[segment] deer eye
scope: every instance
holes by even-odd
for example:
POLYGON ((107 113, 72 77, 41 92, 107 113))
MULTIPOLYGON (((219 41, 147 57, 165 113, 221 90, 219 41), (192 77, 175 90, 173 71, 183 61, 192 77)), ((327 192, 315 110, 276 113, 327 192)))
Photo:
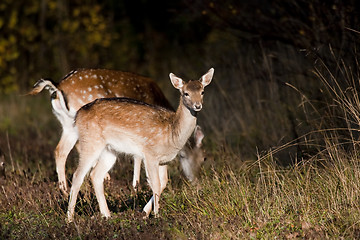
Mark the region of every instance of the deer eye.
POLYGON ((188 97, 189 95, 186 91, 184 94, 185 97, 188 97))
POLYGON ((184 151, 180 151, 179 154, 180 158, 186 158, 186 153, 184 151))
POLYGON ((202 90, 201 95, 204 95, 204 91, 203 92, 202 90))

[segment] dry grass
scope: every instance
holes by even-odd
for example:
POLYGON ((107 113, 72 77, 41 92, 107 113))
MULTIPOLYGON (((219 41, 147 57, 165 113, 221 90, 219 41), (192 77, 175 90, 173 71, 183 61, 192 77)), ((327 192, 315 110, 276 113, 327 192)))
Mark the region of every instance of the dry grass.
MULTIPOLYGON (((321 239, 326 238, 358 238, 360 233, 359 219, 360 215, 359 203, 360 193, 360 167, 358 157, 329 144, 326 155, 326 161, 321 159, 305 161, 300 164, 288 168, 279 167, 270 155, 260 159, 255 163, 244 164, 240 169, 225 168, 220 171, 213 169, 203 175, 200 187, 195 187, 184 184, 171 184, 162 197, 161 217, 157 219, 142 220, 141 209, 151 193, 145 184, 140 193, 136 195, 129 190, 130 183, 114 179, 106 184, 107 199, 114 216, 109 220, 104 220, 100 217, 95 197, 89 182, 83 186, 81 197, 77 205, 76 223, 67 225, 65 221, 67 202, 60 194, 54 181, 24 174, 9 174, 5 179, 1 179, 0 220, 2 228, 2 238, 48 239, 117 238, 195 239, 287 238, 321 239)), ((174 181, 179 180, 176 175, 174 181)))

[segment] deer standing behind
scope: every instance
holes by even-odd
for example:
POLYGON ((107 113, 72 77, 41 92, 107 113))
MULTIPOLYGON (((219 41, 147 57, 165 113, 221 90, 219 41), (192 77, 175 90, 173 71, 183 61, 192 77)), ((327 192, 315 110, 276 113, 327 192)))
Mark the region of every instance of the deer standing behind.
MULTIPOLYGON (((60 140, 55 150, 56 169, 58 175, 59 187, 66 196, 68 192, 65 169, 67 157, 71 150, 73 145, 77 140, 77 136, 73 124, 76 112, 84 105, 91 102, 96 99, 108 97, 126 97, 145 102, 149 104, 157 105, 173 111, 174 110, 158 86, 152 79, 132 73, 113 70, 101 69, 80 69, 71 72, 63 78, 57 86, 50 80, 41 79, 34 85, 34 89, 29 94, 33 95, 41 92, 44 88, 49 90, 51 95, 51 102, 54 113, 60 122, 63 130, 60 140)), ((203 134, 200 127, 195 130, 194 135, 195 139, 183 149, 184 154, 179 157, 183 171, 188 180, 192 182, 196 181, 196 174, 199 170, 204 159, 203 149, 198 147, 198 143, 201 143, 203 134)), ((140 178, 141 160, 134 158, 134 169, 133 186, 135 190, 140 178)), ((163 174, 167 174, 166 166, 164 166, 163 174)))
POLYGON ((116 152, 122 152, 143 160, 149 184, 153 192, 153 196, 143 209, 148 217, 153 205, 155 217, 159 213, 159 199, 164 187, 161 180, 161 165, 172 160, 184 146, 196 127, 197 114, 202 108, 204 89, 212 80, 214 69, 212 68, 199 80, 185 82, 170 72, 170 78, 174 87, 180 91, 180 101, 176 112, 157 106, 147 104, 126 98, 98 99, 82 107, 77 113, 75 120, 75 126, 77 130, 79 142, 79 164, 73 176, 68 209, 68 222, 73 221, 75 206, 78 193, 85 177, 92 167, 94 168, 90 175, 98 202, 101 214, 106 217, 111 216, 108 208, 104 194, 103 182, 106 175, 116 161, 116 152))
POLYGON ((197 183, 199 173, 202 164, 205 159, 205 153, 202 147, 202 142, 204 135, 199 125, 197 125, 195 129, 193 138, 190 138, 184 147, 180 151, 178 155, 179 157, 180 165, 186 178, 193 184, 197 183))

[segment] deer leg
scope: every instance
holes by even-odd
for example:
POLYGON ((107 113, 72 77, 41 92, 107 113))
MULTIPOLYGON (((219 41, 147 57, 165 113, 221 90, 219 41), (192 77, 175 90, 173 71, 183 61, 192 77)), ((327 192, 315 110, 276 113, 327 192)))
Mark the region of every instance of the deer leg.
POLYGON ((168 176, 167 165, 160 165, 159 168, 159 173, 161 188, 161 194, 163 191, 166 187, 168 180, 168 176))
POLYGON ((60 189, 66 197, 68 194, 68 190, 65 171, 65 168, 67 157, 70 152, 74 146, 78 138, 77 134, 76 133, 73 128, 71 129, 65 129, 63 130, 61 138, 55 150, 56 170, 57 170, 59 186, 60 189))
MULTIPOLYGON (((104 180, 109 181, 111 180, 110 174, 108 173, 107 172, 104 178, 104 180)), ((78 152, 80 152, 78 143, 77 145, 75 145, 76 148, 78 152)))
POLYGON ((88 152, 85 154, 81 154, 80 152, 80 156, 79 165, 73 176, 72 184, 70 192, 69 202, 67 214, 67 220, 68 222, 72 222, 73 220, 76 202, 77 196, 84 179, 84 178, 91 168, 93 166, 94 166, 99 157, 101 153, 101 151, 97 151, 99 152, 88 152))
POLYGON ((98 162, 95 167, 92 171, 90 175, 95 192, 98 202, 101 214, 106 218, 110 217, 110 212, 107 205, 104 193, 104 188, 103 183, 105 176, 106 178, 107 173, 112 167, 114 164, 116 160, 116 155, 115 155, 111 152, 107 151, 103 151, 100 157, 98 162))
POLYGON ((153 195, 149 202, 146 205, 143 210, 146 214, 146 217, 148 217, 151 211, 151 203, 153 203, 154 214, 156 218, 158 216, 159 206, 159 200, 161 192, 161 184, 159 174, 159 165, 157 161, 153 159, 145 158, 145 168, 147 173, 148 179, 148 181, 153 192, 153 195))
MULTIPOLYGON (((168 178, 167 165, 160 165, 159 168, 159 174, 161 190, 160 195, 166 187, 168 180, 168 178)), ((150 200, 145 206, 143 210, 146 213, 150 213, 152 209, 152 207, 154 203, 154 197, 152 196, 150 200)), ((148 217, 148 215, 145 216, 148 217)))
POLYGON ((141 166, 142 158, 138 156, 134 156, 134 166, 133 181, 132 185, 134 190, 135 190, 136 193, 137 189, 137 188, 140 181, 140 176, 141 166))

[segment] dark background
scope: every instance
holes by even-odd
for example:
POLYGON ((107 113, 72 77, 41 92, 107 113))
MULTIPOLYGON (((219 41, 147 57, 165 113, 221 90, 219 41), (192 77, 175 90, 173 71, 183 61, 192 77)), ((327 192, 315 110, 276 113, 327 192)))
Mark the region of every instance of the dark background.
MULTIPOLYGON (((240 158, 255 158, 257 153, 294 141, 295 145, 275 155, 280 162, 285 163, 304 158, 323 145, 316 131, 320 129, 346 126, 350 124, 332 107, 336 103, 331 92, 324 90, 324 82, 316 73, 321 73, 330 84, 345 89, 349 81, 357 88, 358 84, 359 12, 360 7, 357 1, 318 0, 232 1, 189 0, 161 1, 139 0, 66 1, 50 0, 29 1, 21 0, 3 0, 0 4, 0 91, 3 99, 27 92, 38 79, 48 77, 58 81, 72 69, 81 68, 107 68, 134 72, 148 76, 157 81, 173 105, 177 105, 178 94, 169 83, 168 74, 172 72, 185 79, 198 78, 211 67, 215 67, 215 77, 205 94, 205 107, 198 121, 206 133, 206 145, 233 151, 240 158), (301 146, 306 141, 306 147, 301 146)), ((10 132, 3 123, 1 132, 10 132)), ((344 131, 344 140, 350 134, 344 131)))

